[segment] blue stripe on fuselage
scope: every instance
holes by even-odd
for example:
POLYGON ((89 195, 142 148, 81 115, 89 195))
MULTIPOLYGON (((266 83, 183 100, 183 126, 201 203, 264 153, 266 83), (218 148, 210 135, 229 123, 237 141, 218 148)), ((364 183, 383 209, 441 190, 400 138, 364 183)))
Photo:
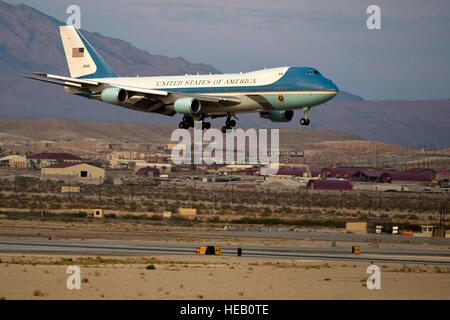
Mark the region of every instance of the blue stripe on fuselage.
POLYGON ((241 93, 250 92, 287 91, 307 91, 330 90, 338 90, 337 86, 330 80, 324 77, 320 74, 308 74, 307 71, 317 69, 306 67, 290 67, 280 79, 271 84, 259 86, 252 86, 202 87, 180 88, 159 88, 157 89, 183 93, 230 93, 237 92, 241 93))

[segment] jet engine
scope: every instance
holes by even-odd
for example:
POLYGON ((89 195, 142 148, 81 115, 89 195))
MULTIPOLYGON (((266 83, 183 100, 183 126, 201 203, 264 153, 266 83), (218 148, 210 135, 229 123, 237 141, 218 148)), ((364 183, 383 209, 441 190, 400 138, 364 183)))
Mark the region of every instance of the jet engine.
POLYGON ((284 111, 277 111, 261 112, 260 115, 261 118, 266 118, 272 121, 273 122, 288 122, 292 120, 294 113, 292 110, 288 110, 284 111))
POLYGON ((179 98, 175 101, 174 105, 174 109, 177 113, 188 114, 194 114, 199 113, 201 109, 201 105, 200 101, 194 98, 190 97, 187 97, 183 98, 179 98))
POLYGON ((126 90, 121 88, 112 87, 104 89, 101 93, 101 100, 104 102, 112 104, 120 105, 125 103, 128 99, 128 94, 126 90))

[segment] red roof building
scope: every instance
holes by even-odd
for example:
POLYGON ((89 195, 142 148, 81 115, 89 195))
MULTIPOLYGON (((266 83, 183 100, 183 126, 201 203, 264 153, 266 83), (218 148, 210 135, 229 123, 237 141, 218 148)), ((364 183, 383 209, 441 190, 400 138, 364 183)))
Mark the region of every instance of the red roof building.
POLYGON ((436 178, 437 171, 429 168, 411 168, 407 170, 407 172, 423 174, 425 174, 429 176, 431 180, 435 180, 436 178))
POLYGON ((441 181, 439 180, 450 179, 450 171, 438 171, 436 175, 436 180, 441 181))
POLYGON ((68 162, 75 162, 80 163, 84 160, 77 156, 71 154, 65 153, 41 153, 37 154, 27 155, 27 160, 28 166, 42 168, 50 166, 56 164, 68 162))
POLYGON ((310 169, 311 177, 319 177, 321 174, 321 169, 310 169))
POLYGON ((159 169, 147 166, 148 167, 140 168, 135 174, 138 176, 147 176, 156 177, 160 177, 160 171, 159 169))
POLYGON ((349 181, 345 180, 309 180, 309 181, 306 188, 308 189, 315 190, 352 190, 352 185, 349 181))
POLYGON ((73 161, 71 162, 77 161, 79 162, 84 161, 79 157, 71 154, 65 153, 41 153, 37 154, 28 155, 26 159, 54 160, 73 161))
POLYGON ((331 178, 350 179, 356 172, 366 168, 345 167, 334 168, 328 167, 330 168, 322 168, 321 172, 321 176, 324 178, 331 178))
POLYGON ((381 174, 385 173, 387 171, 375 170, 360 170, 358 171, 352 175, 351 179, 352 181, 371 182, 376 182, 381 174))
POLYGON ((81 164, 78 162, 61 162, 63 163, 59 163, 55 164, 45 167, 46 168, 65 168, 81 164))
POLYGON ((306 170, 305 168, 301 168, 285 167, 279 167, 279 168, 276 174, 279 175, 287 175, 292 176, 303 177, 306 170))
POLYGON ((379 183, 419 183, 417 184, 424 183, 429 183, 433 180, 427 175, 422 173, 404 172, 398 172, 392 171, 394 172, 385 172, 379 176, 376 182, 379 183))

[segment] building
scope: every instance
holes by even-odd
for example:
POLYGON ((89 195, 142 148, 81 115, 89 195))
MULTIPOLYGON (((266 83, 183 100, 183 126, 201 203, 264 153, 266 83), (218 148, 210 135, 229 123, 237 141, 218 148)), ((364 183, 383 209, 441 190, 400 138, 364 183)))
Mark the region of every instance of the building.
POLYGON ((148 167, 140 168, 140 169, 136 171, 135 175, 144 177, 160 177, 161 173, 159 169, 155 167, 151 167, 147 166, 148 167))
POLYGON ((376 182, 379 183, 393 183, 405 185, 405 184, 412 185, 423 185, 430 184, 432 181, 428 175, 422 173, 404 172, 400 172, 392 171, 390 172, 385 172, 381 174, 378 178, 376 182))
POLYGON ((428 175, 432 181, 436 179, 437 171, 429 168, 411 168, 406 171, 407 172, 416 173, 428 175))
POLYGON ((55 164, 62 163, 68 163, 66 162, 75 163, 80 163, 84 160, 77 156, 71 154, 65 153, 40 153, 38 154, 27 155, 27 162, 29 167, 44 168, 55 164))
POLYGON ((57 143, 54 141, 40 141, 38 142, 37 143, 37 147, 41 149, 43 149, 51 147, 55 145, 57 143))
POLYGON ((306 168, 298 167, 291 167, 283 166, 279 168, 276 174, 277 175, 285 175, 292 176, 309 178, 311 177, 310 173, 306 168))
POLYGON ((332 178, 347 179, 351 179, 352 176, 357 172, 361 170, 361 168, 348 167, 344 167, 334 168, 329 167, 327 168, 323 168, 321 171, 321 177, 324 178, 332 178))
POLYGON ((178 208, 178 213, 181 215, 188 216, 192 216, 197 214, 197 209, 195 208, 178 208))
POLYGON ((105 176, 105 169, 101 168, 85 163, 73 163, 67 162, 65 163, 60 163, 45 167, 41 169, 41 174, 45 176, 70 176, 82 178, 95 178, 99 179, 99 178, 103 179, 105 176))
POLYGON ((435 178, 438 182, 439 181, 447 179, 450 179, 450 171, 438 171, 435 178))
POLYGON ((61 193, 80 193, 80 187, 78 186, 62 186, 61 189, 61 193))
MULTIPOLYGON (((146 162, 145 165, 145 167, 149 167, 158 169, 159 170, 161 174, 170 174, 171 170, 171 164, 165 163, 158 163, 146 162)), ((138 168, 141 166, 136 165, 136 168, 138 168)))
POLYGON ((387 171, 375 170, 359 170, 353 174, 350 179, 350 180, 354 181, 365 182, 376 182, 380 176, 382 174, 386 172, 387 171))
POLYGON ((349 181, 345 180, 309 180, 309 181, 306 187, 307 189, 316 190, 352 190, 352 185, 349 181))
POLYGON ((105 143, 104 147, 104 151, 120 151, 122 148, 122 144, 120 143, 105 143))
POLYGON ((367 222, 363 221, 347 221, 346 224, 346 231, 349 232, 363 234, 367 234, 368 225, 367 222))
POLYGON ((306 186, 307 180, 303 179, 300 177, 292 175, 282 175, 278 174, 276 175, 272 175, 266 176, 263 184, 265 185, 282 186, 292 188, 298 188, 306 186))
POLYGON ((152 152, 156 149, 155 148, 152 144, 144 143, 140 143, 139 142, 137 151, 141 153, 147 153, 152 152))
POLYGON ((321 174, 321 169, 310 168, 310 172, 311 178, 319 178, 321 174))
POLYGON ((228 164, 230 165, 223 166, 219 168, 218 169, 219 172, 237 172, 242 171, 248 169, 250 169, 254 167, 254 165, 250 164, 228 164))
POLYGON ((103 218, 104 214, 104 210, 102 209, 95 209, 93 215, 93 217, 98 218, 103 218))
POLYGON ((3 166, 14 168, 26 168, 27 166, 27 160, 25 157, 17 155, 9 155, 2 158, 0 158, 0 165, 3 166))

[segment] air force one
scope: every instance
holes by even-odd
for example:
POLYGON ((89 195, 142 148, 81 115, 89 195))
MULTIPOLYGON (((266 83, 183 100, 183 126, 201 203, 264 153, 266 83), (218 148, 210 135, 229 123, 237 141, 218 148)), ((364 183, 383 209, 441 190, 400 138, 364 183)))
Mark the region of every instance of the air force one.
POLYGON ((202 129, 209 129, 212 125, 204 120, 209 118, 226 117, 225 126, 221 129, 224 133, 236 125, 237 114, 242 113, 258 112, 262 118, 266 118, 274 122, 287 122, 293 120, 294 110, 300 109, 304 115, 300 121, 300 125, 309 125, 308 113, 312 107, 319 105, 333 98, 339 91, 336 85, 330 80, 324 77, 317 69, 309 67, 285 67, 265 69, 246 73, 172 76, 152 77, 118 77, 78 30, 72 26, 60 26, 60 33, 70 73, 70 77, 34 72, 25 78, 63 86, 66 92, 84 97, 143 112, 157 113, 172 116, 178 113, 183 114, 183 119, 179 124, 179 128, 188 129, 194 126, 194 121, 202 121, 202 129))

